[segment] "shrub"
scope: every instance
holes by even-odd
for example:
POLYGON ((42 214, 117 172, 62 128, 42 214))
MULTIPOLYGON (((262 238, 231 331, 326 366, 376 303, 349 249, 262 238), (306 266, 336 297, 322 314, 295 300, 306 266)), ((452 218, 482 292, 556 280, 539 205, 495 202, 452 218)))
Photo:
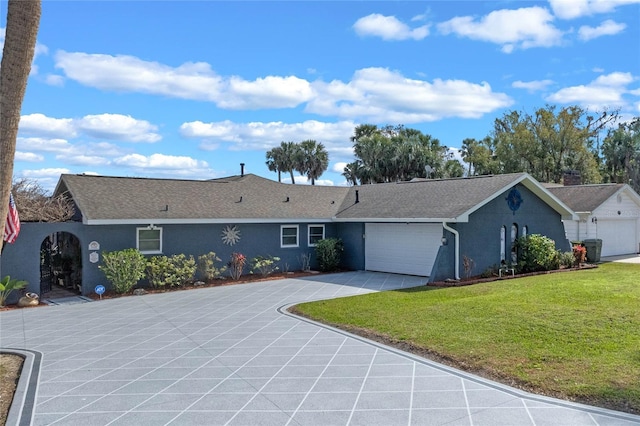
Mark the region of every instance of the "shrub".
POLYGON ((146 269, 147 275, 149 282, 152 286, 157 288, 166 286, 168 282, 167 277, 169 274, 170 268, 170 264, 168 256, 153 256, 147 260, 147 264, 146 269))
POLYGON ((569 268, 573 267, 575 263, 574 253, 572 252, 562 252, 564 253, 559 253, 559 257, 561 267, 569 268))
POLYGON ((0 307, 4 307, 7 299, 12 292, 23 288, 27 286, 27 281, 24 281, 15 279, 11 279, 10 276, 5 276, 0 282, 0 307))
POLYGON ((252 267, 251 268, 252 272, 259 271, 262 276, 265 277, 271 274, 279 269, 275 262, 281 261, 279 257, 274 257, 270 256, 266 258, 261 256, 256 256, 251 262, 252 267))
POLYGON ((320 270, 324 272, 334 271, 338 269, 341 260, 341 256, 344 250, 344 246, 342 240, 337 238, 329 238, 317 241, 315 250, 320 270))
POLYGON ((172 286, 181 286, 193 280, 197 268, 195 259, 192 255, 188 256, 182 254, 171 256, 170 261, 172 266, 172 270, 169 279, 169 284, 172 286))
POLYGON ((467 256, 463 254, 463 266, 465 273, 465 278, 470 278, 471 276, 472 271, 475 265, 475 261, 467 256))
POLYGON ((192 255, 188 257, 184 254, 180 254, 169 257, 165 256, 153 256, 147 262, 147 274, 150 284, 155 287, 163 287, 167 285, 172 287, 183 285, 192 279, 196 271, 196 263, 192 255))
POLYGON ((577 244, 573 246, 572 252, 573 258, 573 262, 576 267, 578 267, 583 263, 585 262, 586 258, 586 248, 583 246, 577 244))
POLYGON ((533 234, 519 238, 516 242, 516 246, 520 253, 520 260, 518 264, 519 268, 522 272, 531 272, 558 269, 560 262, 558 251, 556 250, 554 241, 548 237, 537 234, 533 234))
POLYGON ((306 272, 310 270, 311 254, 309 253, 301 253, 299 257, 300 262, 301 266, 301 270, 306 272))
POLYGON ((209 253, 202 255, 198 257, 198 267, 197 269, 201 276, 208 280, 212 280, 217 278, 221 276, 221 274, 225 272, 227 268, 224 266, 218 268, 215 266, 216 262, 220 262, 221 260, 216 254, 215 252, 209 252, 209 253))
POLYGON ((118 293, 125 293, 130 291, 145 274, 146 260, 144 256, 136 249, 131 248, 119 251, 107 252, 103 252, 102 259, 102 263, 99 267, 103 272, 108 280, 112 283, 114 290, 118 293))
POLYGON ((228 266, 230 275, 234 280, 239 280, 243 273, 243 270, 246 262, 246 258, 243 254, 235 252, 231 254, 231 259, 227 266, 228 266))

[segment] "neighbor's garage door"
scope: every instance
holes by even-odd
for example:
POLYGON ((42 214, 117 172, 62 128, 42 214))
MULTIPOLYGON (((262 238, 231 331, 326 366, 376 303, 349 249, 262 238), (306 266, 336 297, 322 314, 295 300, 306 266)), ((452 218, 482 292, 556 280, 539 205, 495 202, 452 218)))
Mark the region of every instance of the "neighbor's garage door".
POLYGON ((405 224, 367 223, 365 227, 365 270, 424 276, 430 276, 441 241, 443 229, 441 224, 405 224))
POLYGON ((597 226, 598 239, 602 239, 602 247, 601 256, 608 256, 626 254, 637 253, 638 249, 636 219, 626 220, 611 220, 599 219, 597 226))

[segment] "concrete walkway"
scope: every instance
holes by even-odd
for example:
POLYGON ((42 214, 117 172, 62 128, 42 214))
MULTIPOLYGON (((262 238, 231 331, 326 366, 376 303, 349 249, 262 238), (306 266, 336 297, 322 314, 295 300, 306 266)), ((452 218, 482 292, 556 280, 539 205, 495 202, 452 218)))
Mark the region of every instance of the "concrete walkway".
POLYGON ((0 312, 0 346, 32 350, 29 362, 33 365, 32 386, 20 392, 25 409, 11 418, 14 423, 40 425, 472 425, 640 425, 640 417, 532 395, 439 365, 432 362, 285 314, 282 307, 298 302, 423 285, 424 278, 365 272, 353 272, 312 277, 124 298, 87 303, 0 312))

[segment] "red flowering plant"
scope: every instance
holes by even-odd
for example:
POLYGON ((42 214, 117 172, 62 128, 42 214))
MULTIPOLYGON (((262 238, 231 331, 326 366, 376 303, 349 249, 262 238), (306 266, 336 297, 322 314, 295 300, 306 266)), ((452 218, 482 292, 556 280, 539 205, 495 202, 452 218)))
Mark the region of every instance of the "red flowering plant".
POLYGON ((230 276, 235 280, 239 280, 243 273, 243 270, 246 262, 246 258, 243 254, 235 252, 231 254, 231 259, 228 265, 230 276))
POLYGON ((574 265, 579 268, 581 264, 585 262, 586 258, 586 248, 581 245, 577 244, 573 246, 574 265))

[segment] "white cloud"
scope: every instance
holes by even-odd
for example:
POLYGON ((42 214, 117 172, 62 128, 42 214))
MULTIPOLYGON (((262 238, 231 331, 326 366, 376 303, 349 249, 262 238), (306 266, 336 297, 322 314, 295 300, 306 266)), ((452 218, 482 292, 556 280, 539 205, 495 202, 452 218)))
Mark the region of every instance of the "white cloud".
POLYGON ((21 177, 24 177, 37 179, 40 181, 41 178, 54 178, 57 180, 61 174, 69 174, 71 170, 64 168, 41 168, 43 169, 31 170, 22 170, 21 177))
MULTIPOLYGON (((433 83, 405 78, 399 74, 380 68, 367 68, 356 71, 351 82, 333 81, 329 83, 318 80, 311 82, 293 76, 285 77, 269 76, 250 81, 235 77, 225 78, 215 75, 207 63, 187 64, 176 68, 127 56, 91 55, 80 53, 60 52, 56 55, 59 67, 63 68, 68 78, 73 78, 82 83, 107 90, 141 92, 215 102, 219 107, 237 109, 272 108, 295 107, 306 102, 305 112, 331 115, 350 120, 371 120, 387 123, 391 121, 407 123, 438 120, 445 117, 477 118, 486 113, 511 105, 512 101, 506 94, 493 92, 487 83, 476 84, 461 80, 444 80, 436 79, 433 83)), ((228 130, 209 128, 209 132, 221 131, 226 134, 228 130)))
POLYGON ((351 120, 385 124, 391 122, 406 123, 427 122, 434 121, 449 117, 478 118, 487 113, 512 105, 512 99, 505 94, 493 92, 489 84, 485 82, 478 84, 460 80, 446 80, 436 79, 432 82, 407 78, 397 72, 382 68, 368 68, 357 70, 349 84, 338 81, 313 83, 319 96, 308 104, 304 111, 324 115, 332 115, 351 120))
POLYGON ((254 81, 250 81, 244 80, 238 77, 231 77, 228 81, 228 89, 216 102, 219 108, 236 109, 287 108, 292 108, 309 99, 313 96, 311 87, 308 81, 292 76, 284 77, 268 76, 264 78, 259 78, 254 81))
POLYGON ((131 154, 120 157, 113 160, 114 165, 130 167, 140 169, 169 169, 173 170, 188 169, 204 169, 208 168, 208 164, 204 161, 198 160, 185 156, 176 156, 160 154, 156 153, 149 156, 145 156, 138 154, 131 154))
POLYGON ((548 86, 554 83, 553 80, 546 79, 542 80, 532 81, 526 82, 518 80, 513 82, 512 85, 513 88, 524 89, 530 92, 533 92, 545 90, 548 86))
POLYGON ((353 27, 357 34, 361 36, 373 36, 382 38, 384 40, 405 40, 410 39, 417 40, 421 40, 429 35, 429 29, 427 25, 421 26, 413 29, 393 16, 386 16, 375 13, 361 18, 357 20, 353 27))
POLYGON ((42 155, 29 152, 16 151, 15 156, 15 161, 32 162, 40 162, 44 161, 44 156, 42 155))
POLYGON ((620 6, 640 3, 640 0, 549 0, 549 3, 555 16, 562 19, 572 19, 584 16, 610 12, 620 6))
POLYGON ((62 87, 64 84, 65 80, 63 76, 52 74, 48 74, 45 78, 45 83, 52 86, 62 87))
POLYGON ((627 103, 622 96, 626 94, 633 94, 632 91, 627 89, 627 86, 635 80, 630 73, 615 72, 607 75, 602 75, 587 85, 581 85, 564 88, 547 97, 546 100, 563 104, 576 103, 584 107, 597 110, 605 108, 624 107, 627 103))
POLYGON ((437 28, 443 34, 455 34, 462 37, 494 43, 502 46, 502 52, 509 53, 516 49, 526 49, 534 47, 548 47, 559 45, 562 41, 562 32, 551 24, 554 18, 547 9, 536 6, 511 10, 505 9, 494 11, 478 20, 472 16, 466 16, 456 17, 448 21, 438 24, 437 28))
POLYGON ((181 135, 188 138, 202 139, 201 148, 205 150, 216 150, 221 142, 230 142, 236 144, 230 149, 237 150, 267 150, 278 145, 283 141, 292 141, 297 142, 308 139, 313 139, 324 144, 330 153, 338 155, 352 155, 351 147, 344 148, 356 125, 354 121, 343 121, 332 123, 310 120, 299 123, 267 122, 236 123, 228 120, 220 122, 214 122, 206 123, 198 121, 183 123, 180 128, 181 135))
POLYGON ((111 163, 107 158, 99 156, 94 156, 78 154, 74 154, 70 155, 66 154, 64 155, 57 155, 56 160, 63 163, 73 165, 96 166, 103 166, 108 165, 111 163))
POLYGON ((177 67, 173 67, 155 62, 144 61, 136 57, 122 55, 114 56, 102 54, 72 53, 60 51, 55 55, 56 67, 62 69, 67 77, 87 86, 109 91, 143 93, 168 96, 168 97, 213 102, 221 108, 235 109, 286 108, 294 107, 307 100, 313 95, 310 86, 306 80, 291 76, 286 77, 268 76, 250 81, 235 76, 223 77, 216 74, 208 63, 186 63, 177 67))
POLYGON ((612 20, 607 20, 597 27, 581 26, 578 31, 579 38, 584 41, 586 41, 603 36, 608 35, 613 35, 617 34, 621 32, 626 28, 626 24, 621 23, 617 23, 612 20))
POLYGON ((79 119, 46 117, 44 114, 36 113, 21 116, 19 130, 20 134, 33 135, 46 137, 71 138, 77 137, 80 133, 98 138, 136 142, 158 142, 162 137, 157 133, 158 127, 145 120, 139 120, 127 115, 115 114, 88 115, 79 119))
POLYGON ((39 113, 33 113, 35 114, 23 115, 20 117, 19 130, 20 134, 43 136, 45 137, 72 138, 76 136, 77 132, 73 124, 73 120, 68 118, 61 119, 49 117, 39 113))
POLYGON ((346 167, 348 163, 346 162, 338 162, 334 163, 331 169, 334 172, 342 174, 344 172, 344 168, 346 167))
POLYGON ((78 120, 74 120, 75 127, 84 133, 97 138, 121 140, 136 142, 147 142, 152 143, 161 140, 161 136, 156 132, 159 128, 145 120, 139 120, 127 115, 115 114, 101 114, 99 115, 88 115, 78 120))
POLYGON ((72 147, 67 140, 53 138, 53 139, 33 137, 26 138, 22 137, 17 137, 17 149, 28 151, 49 152, 59 153, 66 152, 72 147))

